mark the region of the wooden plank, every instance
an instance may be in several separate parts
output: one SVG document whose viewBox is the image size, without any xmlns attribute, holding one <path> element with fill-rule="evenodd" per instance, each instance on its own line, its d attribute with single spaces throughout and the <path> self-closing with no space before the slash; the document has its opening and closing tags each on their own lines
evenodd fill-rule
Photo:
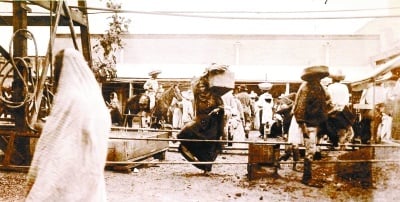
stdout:
<svg viewBox="0 0 400 202">
<path fill-rule="evenodd" d="M 46 16 L 28 16 L 27 21 L 27 25 L 30 26 L 51 26 L 52 17 L 54 21 L 54 18 L 56 17 Z M 1 26 L 11 26 L 13 22 L 13 16 L 1 16 L 0 25 Z M 69 26 L 69 21 L 67 17 L 62 16 L 60 19 L 58 26 Z M 75 22 L 74 21 L 74 26 L 80 26 L 80 24 Z"/>
<path fill-rule="evenodd" d="M 0 53 L 6 60 L 10 60 L 11 58 L 10 59 L 10 55 L 0 44 Z"/>
<path fill-rule="evenodd" d="M 82 52 L 89 66 L 92 67 L 92 58 L 91 49 L 92 49 L 90 37 L 89 27 L 89 23 L 87 20 L 86 26 L 81 25 L 80 28 L 81 38 Z M 80 7 L 80 11 L 84 13 L 87 13 L 87 6 L 86 1 L 78 1 L 78 6 Z"/>
<path fill-rule="evenodd" d="M 79 49 L 76 39 L 77 38 L 75 32 L 73 24 L 73 22 L 70 10 L 65 0 L 64 2 L 63 0 L 62 4 L 63 4 L 62 8 L 63 6 L 63 11 L 65 12 L 67 16 L 69 21 L 69 25 L 70 31 L 72 38 L 75 49 L 79 51 Z"/>
<path fill-rule="evenodd" d="M 71 10 L 70 8 L 71 13 L 71 17 L 73 21 L 81 25 L 88 26 L 88 21 L 87 16 L 83 14 L 80 10 Z M 41 1 L 37 0 L 39 1 L 30 1 L 31 3 L 39 6 L 48 10 L 51 10 L 52 8 L 53 12 L 55 12 L 56 6 L 51 7 L 51 1 Z M 65 17 L 67 17 L 67 14 L 63 11 L 62 10 L 60 14 Z"/>
<path fill-rule="evenodd" d="M 56 13 L 55 20 L 52 22 L 54 23 L 51 27 L 51 31 L 50 40 L 48 46 L 44 68 L 41 75 L 40 75 L 37 89 L 35 97 L 36 97 L 35 104 L 36 102 L 35 109 L 35 110 L 30 120 L 29 119 L 29 123 L 36 123 L 38 114 L 42 99 L 43 91 L 45 82 L 47 78 L 47 72 L 48 72 L 50 68 L 49 64 L 52 64 L 53 54 L 53 46 L 56 36 L 58 25 L 58 24 L 62 10 L 62 4 L 58 4 L 57 8 L 56 9 Z"/>
</svg>

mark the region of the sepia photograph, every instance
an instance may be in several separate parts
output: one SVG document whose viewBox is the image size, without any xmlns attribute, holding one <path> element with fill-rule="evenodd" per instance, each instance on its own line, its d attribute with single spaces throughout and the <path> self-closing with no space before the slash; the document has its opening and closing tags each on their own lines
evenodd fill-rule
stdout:
<svg viewBox="0 0 400 202">
<path fill-rule="evenodd" d="M 130 202 L 143 201 L 166 202 L 242 202 L 257 201 L 280 202 L 326 201 L 395 202 L 400 200 L 400 75 L 400 1 L 388 0 L 151 0 L 0 0 L 0 144 L 0 201 L 9 202 L 75 201 L 96 202 Z"/>
</svg>

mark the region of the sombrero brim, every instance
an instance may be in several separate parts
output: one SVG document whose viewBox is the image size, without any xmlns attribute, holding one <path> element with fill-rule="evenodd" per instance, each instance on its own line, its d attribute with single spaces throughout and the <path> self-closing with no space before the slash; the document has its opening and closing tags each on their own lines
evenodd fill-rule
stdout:
<svg viewBox="0 0 400 202">
<path fill-rule="evenodd" d="M 237 88 L 240 90 L 248 91 L 246 90 L 248 90 L 246 86 L 241 85 Z"/>
<path fill-rule="evenodd" d="M 250 93 L 250 97 L 252 98 L 256 98 L 258 95 L 255 93 Z"/>
<path fill-rule="evenodd" d="M 150 72 L 149 72 L 148 76 L 149 74 L 149 76 L 157 74 L 160 74 L 162 72 L 159 70 L 155 70 Z"/>
<path fill-rule="evenodd" d="M 258 84 L 259 89 L 264 90 L 270 90 L 272 88 L 273 84 L 269 83 L 262 83 Z"/>
<path fill-rule="evenodd" d="M 306 68 L 305 68 L 301 77 L 302 80 L 306 81 L 317 80 L 321 80 L 321 79 L 326 77 L 329 76 L 329 70 L 327 66 L 314 66 Z"/>
<path fill-rule="evenodd" d="M 330 75 L 329 77 L 335 80 L 339 80 L 340 81 L 345 79 L 345 75 Z"/>
</svg>

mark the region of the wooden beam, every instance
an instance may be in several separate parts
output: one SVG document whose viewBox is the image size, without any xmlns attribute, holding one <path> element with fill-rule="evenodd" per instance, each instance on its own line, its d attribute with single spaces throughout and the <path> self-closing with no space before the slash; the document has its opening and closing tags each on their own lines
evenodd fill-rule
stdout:
<svg viewBox="0 0 400 202">
<path fill-rule="evenodd" d="M 49 16 L 28 16 L 27 22 L 28 26 L 51 26 L 51 17 Z M 13 16 L 1 16 L 0 21 L 0 26 L 12 26 L 13 18 Z M 60 18 L 59 25 L 60 26 L 69 26 L 69 19 L 63 16 Z M 80 26 L 80 24 L 75 22 L 74 25 L 75 26 Z"/>
<path fill-rule="evenodd" d="M 7 146 L 6 155 L 9 159 L 4 159 L 5 165 L 14 161 L 12 160 L 18 158 L 17 154 L 21 154 L 23 162 L 18 162 L 18 164 L 25 164 L 29 163 L 31 156 L 29 148 L 30 144 L 29 138 L 18 137 L 18 133 L 23 132 L 27 130 L 27 125 L 25 117 L 27 116 L 28 105 L 26 104 L 22 106 L 14 109 L 15 123 L 15 128 L 16 130 L 10 138 L 9 142 Z M 12 24 L 15 35 L 13 39 L 13 50 L 8 54 L 13 54 L 9 57 L 23 57 L 27 56 L 27 39 L 22 30 L 27 29 L 27 11 L 23 8 L 26 7 L 26 2 L 22 1 L 13 1 L 13 16 L 15 16 Z M 14 79 L 12 84 L 13 88 L 12 98 L 14 102 L 19 102 L 23 101 L 25 95 L 24 89 L 24 85 L 22 80 L 26 77 L 26 73 L 21 74 L 24 78 L 17 76 L 17 70 L 14 70 Z M 19 72 L 26 72 L 23 65 L 16 64 L 17 68 Z"/>
<path fill-rule="evenodd" d="M 84 26 L 88 26 L 88 20 L 87 16 L 83 14 L 80 10 L 75 10 L 70 9 L 71 17 L 75 25 L 75 23 L 77 23 Z M 51 6 L 51 1 L 42 1 L 38 0 L 36 1 L 28 1 L 31 2 L 33 4 L 37 5 L 48 10 L 53 9 L 53 13 L 54 12 L 55 12 L 56 5 L 54 8 L 52 7 Z M 63 11 L 61 11 L 61 15 L 65 17 L 68 15 Z"/>
<path fill-rule="evenodd" d="M 73 23 L 71 16 L 71 13 L 69 7 L 67 5 L 66 1 L 62 1 L 62 4 L 63 10 L 67 15 L 69 21 L 69 25 L 70 31 L 72 38 L 75 49 L 79 51 L 79 48 L 77 43 L 76 36 L 74 28 Z"/>
<path fill-rule="evenodd" d="M 93 63 L 92 61 L 91 46 L 90 34 L 89 29 L 89 23 L 88 21 L 86 26 L 80 26 L 81 38 L 82 51 L 84 56 L 90 67 L 92 67 Z M 86 13 L 87 13 L 87 9 L 86 8 L 87 6 L 86 1 L 80 0 L 78 2 L 78 6 L 82 7 L 80 8 L 81 12 Z"/>
</svg>

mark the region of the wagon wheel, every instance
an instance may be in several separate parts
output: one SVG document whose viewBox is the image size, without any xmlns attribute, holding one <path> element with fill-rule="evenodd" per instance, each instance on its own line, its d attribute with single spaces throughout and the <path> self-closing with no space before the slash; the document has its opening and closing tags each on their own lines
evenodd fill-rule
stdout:
<svg viewBox="0 0 400 202">
<path fill-rule="evenodd" d="M 50 84 L 46 82 L 43 91 L 42 98 L 38 112 L 35 112 L 35 108 L 36 104 L 34 99 L 32 101 L 28 103 L 28 108 L 27 112 L 26 121 L 28 123 L 28 127 L 29 127 L 33 130 L 35 130 L 33 124 L 36 124 L 34 123 L 29 123 L 34 113 L 38 113 L 37 120 L 45 121 L 47 116 L 49 115 L 52 108 L 52 104 L 54 96 L 53 92 L 50 89 Z"/>
</svg>

